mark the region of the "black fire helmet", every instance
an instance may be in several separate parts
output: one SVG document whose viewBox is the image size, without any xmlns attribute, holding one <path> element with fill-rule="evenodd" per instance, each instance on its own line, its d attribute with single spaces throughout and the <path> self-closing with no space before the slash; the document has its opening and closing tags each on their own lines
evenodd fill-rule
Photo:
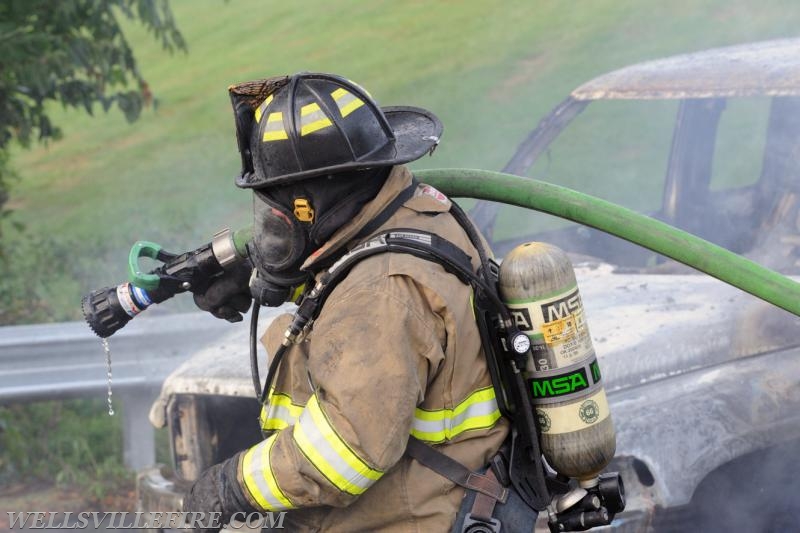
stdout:
<svg viewBox="0 0 800 533">
<path fill-rule="evenodd" d="M 301 73 L 293 75 L 253 81 L 231 86 L 229 90 L 236 120 L 238 142 L 242 160 L 242 172 L 236 179 L 237 186 L 244 188 L 261 188 L 290 183 L 317 176 L 405 163 L 418 159 L 435 148 L 444 129 L 438 118 L 427 110 L 408 106 L 379 107 L 365 90 L 349 80 L 335 75 L 318 73 Z"/>
</svg>

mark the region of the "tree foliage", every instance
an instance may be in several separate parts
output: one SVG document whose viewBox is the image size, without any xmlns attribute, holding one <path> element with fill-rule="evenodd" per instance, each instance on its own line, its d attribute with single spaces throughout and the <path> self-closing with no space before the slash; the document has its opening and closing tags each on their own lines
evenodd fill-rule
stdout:
<svg viewBox="0 0 800 533">
<path fill-rule="evenodd" d="M 64 107 L 79 108 L 92 115 L 97 105 L 105 111 L 115 106 L 132 122 L 152 99 L 149 87 L 139 72 L 133 51 L 120 26 L 122 18 L 137 21 L 145 26 L 166 51 L 185 50 L 186 46 L 174 20 L 167 0 L 0 0 L 0 211 L 6 198 L 6 189 L 9 176 L 7 149 L 14 139 L 27 148 L 33 140 L 45 141 L 60 138 L 61 132 L 48 113 L 48 102 L 60 102 Z"/>
<path fill-rule="evenodd" d="M 143 24 L 166 51 L 185 50 L 186 46 L 174 20 L 167 0 L 0 0 L 0 224 L 8 212 L 4 210 L 10 173 L 9 148 L 14 141 L 27 148 L 33 142 L 59 138 L 61 132 L 48 113 L 54 103 L 84 110 L 91 115 L 98 107 L 106 111 L 116 106 L 132 122 L 153 97 L 138 68 L 132 49 L 119 23 L 125 18 Z M 95 492 L 108 492 L 122 476 L 119 422 L 95 415 L 99 410 L 96 402 L 81 400 L 67 404 L 58 402 L 0 407 L 0 486 L 11 475 L 26 479 L 37 476 L 60 483 L 76 483 Z M 0 241 L 0 324 L 52 320 L 54 315 L 47 298 L 38 294 L 72 258 L 63 243 L 26 239 L 30 249 L 15 249 L 13 254 L 4 254 Z M 6 270 L 27 273 L 23 278 L 8 278 Z M 24 261 L 23 267 L 8 268 L 11 261 Z M 42 436 L 37 428 L 47 427 L 52 432 Z"/>
</svg>

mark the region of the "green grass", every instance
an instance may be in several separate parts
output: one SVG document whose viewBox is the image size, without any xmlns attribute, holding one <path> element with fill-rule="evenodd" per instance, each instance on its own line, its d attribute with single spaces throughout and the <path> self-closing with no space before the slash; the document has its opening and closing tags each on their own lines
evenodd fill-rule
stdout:
<svg viewBox="0 0 800 533">
<path fill-rule="evenodd" d="M 124 485 L 131 485 L 132 475 L 121 464 L 119 459 L 122 454 L 122 427 L 120 415 L 112 419 L 106 415 L 98 416 L 105 406 L 104 399 L 81 399 L 64 401 L 50 401 L 21 405 L 0 406 L 0 486 L 16 478 L 29 481 L 36 479 L 50 481 L 52 485 L 77 487 L 93 498 L 100 499 L 106 491 L 113 491 Z"/>
<path fill-rule="evenodd" d="M 127 28 L 143 71 L 158 99 L 158 109 L 146 111 L 138 122 L 129 125 L 117 112 L 88 117 L 80 113 L 56 110 L 55 115 L 66 137 L 47 146 L 14 153 L 14 164 L 21 177 L 12 190 L 13 220 L 25 225 L 24 239 L 10 230 L 5 237 L 15 251 L 0 282 L 0 296 L 17 304 L 7 316 L 19 321 L 78 319 L 79 295 L 95 287 L 122 280 L 127 250 L 136 239 L 154 240 L 179 251 L 206 242 L 219 227 L 244 225 L 249 220 L 249 194 L 232 186 L 239 163 L 226 87 L 232 82 L 304 70 L 338 72 L 365 85 L 382 105 L 413 104 L 434 110 L 445 123 L 445 136 L 434 157 L 415 163 L 414 168 L 455 166 L 499 169 L 522 138 L 546 112 L 578 84 L 606 71 L 642 60 L 721 45 L 794 35 L 800 25 L 800 14 L 792 0 L 753 2 L 741 0 L 640 0 L 460 2 L 312 0 L 301 2 L 199 0 L 173 3 L 175 15 L 189 45 L 189 54 L 165 55 L 140 27 Z M 570 141 L 578 157 L 548 178 L 591 191 L 592 176 L 584 169 L 592 154 L 603 153 L 602 140 L 587 135 Z M 638 138 L 642 151 L 632 155 L 663 166 L 662 131 Z M 600 112 L 586 124 L 601 124 L 616 117 Z M 636 186 L 648 176 L 624 176 Z M 24 313 L 27 299 L 36 310 Z"/>
</svg>

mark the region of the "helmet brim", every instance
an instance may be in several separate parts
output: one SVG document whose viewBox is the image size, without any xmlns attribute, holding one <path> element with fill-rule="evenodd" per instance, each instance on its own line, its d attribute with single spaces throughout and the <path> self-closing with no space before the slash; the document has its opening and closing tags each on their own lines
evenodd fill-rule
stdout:
<svg viewBox="0 0 800 533">
<path fill-rule="evenodd" d="M 252 173 L 241 175 L 236 178 L 236 186 L 243 188 L 260 188 L 283 184 L 323 175 L 353 170 L 358 170 L 383 166 L 392 166 L 413 161 L 432 151 L 438 143 L 443 131 L 443 124 L 434 114 L 424 109 L 410 106 L 390 106 L 381 108 L 395 136 L 395 141 L 365 156 L 357 161 L 307 170 L 265 179 L 259 179 Z"/>
</svg>

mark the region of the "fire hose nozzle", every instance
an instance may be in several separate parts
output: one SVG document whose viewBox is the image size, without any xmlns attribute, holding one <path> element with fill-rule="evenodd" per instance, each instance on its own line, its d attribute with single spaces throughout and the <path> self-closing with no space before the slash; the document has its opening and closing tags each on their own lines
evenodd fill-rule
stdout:
<svg viewBox="0 0 800 533">
<path fill-rule="evenodd" d="M 224 230 L 215 234 L 212 242 L 191 251 L 180 254 L 174 254 L 164 251 L 160 245 L 147 241 L 139 241 L 132 247 L 128 260 L 129 281 L 114 287 L 105 287 L 91 292 L 83 297 L 81 306 L 84 316 L 91 329 L 102 338 L 109 337 L 152 304 L 159 303 L 187 290 L 203 291 L 212 278 L 221 274 L 226 267 L 247 259 L 246 243 L 252 238 L 252 228 L 245 228 L 234 232 Z M 150 272 L 145 272 L 138 262 L 141 257 L 148 257 L 164 263 Z"/>
<path fill-rule="evenodd" d="M 92 291 L 83 297 L 81 305 L 84 317 L 94 333 L 102 338 L 107 338 L 123 327 L 131 320 L 132 316 L 128 315 L 120 304 L 117 294 L 118 287 L 106 287 Z"/>
</svg>

